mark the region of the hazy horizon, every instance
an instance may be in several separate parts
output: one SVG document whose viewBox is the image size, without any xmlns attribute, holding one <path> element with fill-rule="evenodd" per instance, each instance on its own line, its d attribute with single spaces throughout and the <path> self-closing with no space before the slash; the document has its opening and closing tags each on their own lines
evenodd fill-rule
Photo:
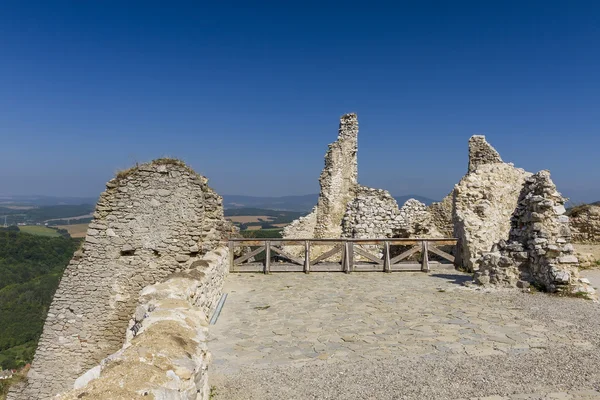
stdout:
<svg viewBox="0 0 600 400">
<path fill-rule="evenodd" d="M 297 8 L 285 3 L 249 6 L 245 3 L 209 4 L 170 3 L 170 8 L 144 2 L 61 2 L 7 3 L 0 14 L 2 61 L 0 68 L 0 193 L 95 197 L 117 170 L 167 155 L 181 159 L 207 178 L 218 193 L 260 196 L 302 195 L 319 192 L 318 179 L 327 145 L 336 139 L 339 116 L 356 111 L 359 122 L 359 183 L 386 190 L 395 195 L 415 194 L 441 200 L 467 171 L 468 138 L 483 133 L 506 161 L 533 173 L 548 168 L 560 191 L 575 202 L 600 201 L 600 169 L 597 165 L 600 94 L 600 54 L 595 50 L 600 39 L 600 4 L 566 4 L 562 2 L 439 2 L 434 5 L 397 3 L 384 7 L 375 3 L 349 6 L 308 2 Z"/>
</svg>

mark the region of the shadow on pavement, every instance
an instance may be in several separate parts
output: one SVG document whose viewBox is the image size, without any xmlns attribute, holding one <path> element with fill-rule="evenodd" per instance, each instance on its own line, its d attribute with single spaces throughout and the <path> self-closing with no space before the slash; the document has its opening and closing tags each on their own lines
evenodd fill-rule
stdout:
<svg viewBox="0 0 600 400">
<path fill-rule="evenodd" d="M 430 275 L 433 277 L 449 280 L 452 284 L 453 283 L 461 286 L 466 282 L 472 281 L 473 279 L 472 275 L 468 274 L 463 275 L 453 274 L 445 274 L 435 273 Z"/>
</svg>

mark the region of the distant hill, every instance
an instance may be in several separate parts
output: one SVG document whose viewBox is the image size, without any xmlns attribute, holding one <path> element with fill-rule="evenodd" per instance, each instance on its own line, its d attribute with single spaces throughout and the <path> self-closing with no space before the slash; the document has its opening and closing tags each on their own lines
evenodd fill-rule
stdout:
<svg viewBox="0 0 600 400">
<path fill-rule="evenodd" d="M 589 203 L 592 205 L 600 206 L 600 201 L 596 201 L 598 202 Z"/>
<path fill-rule="evenodd" d="M 248 208 L 252 208 L 276 210 L 289 211 L 308 212 L 317 204 L 318 198 L 318 194 L 308 194 L 308 195 L 273 197 L 259 197 L 239 195 L 223 195 L 225 209 Z M 428 205 L 437 200 L 418 195 L 407 195 L 403 196 L 396 196 L 395 198 L 401 207 L 408 199 L 413 198 L 422 202 Z"/>
<path fill-rule="evenodd" d="M 317 204 L 318 194 L 310 194 L 308 195 L 273 197 L 259 197 L 239 195 L 223 195 L 225 209 L 244 208 L 253 208 L 289 211 L 308 212 Z"/>
<path fill-rule="evenodd" d="M 69 205 L 73 205 L 90 204 L 95 205 L 98 199 L 97 197 L 70 197 L 54 196 L 32 195 L 19 195 L 15 196 L 11 195 L 0 195 L 0 206 L 46 206 Z"/>
</svg>

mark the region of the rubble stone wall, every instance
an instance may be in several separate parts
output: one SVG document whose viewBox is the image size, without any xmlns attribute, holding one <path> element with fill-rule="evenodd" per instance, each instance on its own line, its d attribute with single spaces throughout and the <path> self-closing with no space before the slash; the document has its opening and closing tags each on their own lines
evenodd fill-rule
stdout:
<svg viewBox="0 0 600 400">
<path fill-rule="evenodd" d="M 71 387 L 78 376 L 121 347 L 125 330 L 137 303 L 138 295 L 143 287 L 160 281 L 172 273 L 186 269 L 208 251 L 214 249 L 231 230 L 231 226 L 223 217 L 222 199 L 207 184 L 207 180 L 177 160 L 161 159 L 147 164 L 143 164 L 121 173 L 107 184 L 107 189 L 100 197 L 82 249 L 76 253 L 65 271 L 51 305 L 28 378 L 28 385 L 13 390 L 9 399 L 45 399 Z"/>
<path fill-rule="evenodd" d="M 224 279 L 228 270 L 228 249 L 224 246 L 210 252 L 191 266 L 188 270 L 170 275 L 162 282 L 145 287 L 141 292 L 137 307 L 130 321 L 127 337 L 122 349 L 108 357 L 76 380 L 74 389 L 60 396 L 62 400 L 75 400 L 84 396 L 92 398 L 135 398 L 148 395 L 158 399 L 174 398 L 181 399 L 208 400 L 210 396 L 208 377 L 210 355 L 207 348 L 208 318 L 212 313 L 222 293 Z"/>
<path fill-rule="evenodd" d="M 526 285 L 530 283 L 540 286 L 550 292 L 582 293 L 593 298 L 596 293 L 587 280 L 578 276 L 578 260 L 574 253 L 569 225 L 569 219 L 565 214 L 564 199 L 556 189 L 548 171 L 542 171 L 527 178 L 518 200 L 518 205 L 512 217 L 510 235 L 508 241 L 501 240 L 494 247 L 492 252 L 484 254 L 479 261 L 480 269 L 475 275 L 475 281 L 481 285 L 493 284 L 507 286 Z"/>
<path fill-rule="evenodd" d="M 355 197 L 348 205 L 342 223 L 342 237 L 349 238 L 381 238 L 392 237 L 394 229 L 399 224 L 401 219 L 400 212 L 396 201 L 387 191 L 360 186 Z"/>
<path fill-rule="evenodd" d="M 478 268 L 476 262 L 482 254 L 491 250 L 492 246 L 500 240 L 507 240 L 511 227 L 511 218 L 517 206 L 520 193 L 526 178 L 531 175 L 523 170 L 504 163 L 480 164 L 478 168 L 468 174 L 456 185 L 453 193 L 454 213 L 454 237 L 458 238 L 458 247 L 455 256 L 457 265 L 469 271 L 473 271 Z"/>
<path fill-rule="evenodd" d="M 340 120 L 338 140 L 330 145 L 325 157 L 325 165 L 319 180 L 321 189 L 318 201 L 315 232 L 315 238 L 340 238 L 342 233 L 342 221 L 349 202 L 355 197 L 358 187 L 357 150 L 358 123 L 356 114 L 345 114 Z"/>
<path fill-rule="evenodd" d="M 600 206 L 592 205 L 584 205 L 582 206 L 575 207 L 568 212 L 570 219 L 570 225 L 572 233 L 573 242 L 580 243 L 600 244 Z"/>
<path fill-rule="evenodd" d="M 311 212 L 307 215 L 296 220 L 291 223 L 283 228 L 282 235 L 283 237 L 292 239 L 308 239 L 313 238 L 316 226 L 317 220 L 317 207 L 315 206 Z"/>
<path fill-rule="evenodd" d="M 485 136 L 481 135 L 473 135 L 469 141 L 469 158 L 468 173 L 473 172 L 481 165 L 501 163 L 503 162 L 498 152 L 490 145 L 486 142 Z"/>
</svg>

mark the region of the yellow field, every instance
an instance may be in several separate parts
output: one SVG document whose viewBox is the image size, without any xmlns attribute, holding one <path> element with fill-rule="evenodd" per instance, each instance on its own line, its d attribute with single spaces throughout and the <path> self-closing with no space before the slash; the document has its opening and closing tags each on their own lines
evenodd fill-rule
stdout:
<svg viewBox="0 0 600 400">
<path fill-rule="evenodd" d="M 230 216 L 225 218 L 233 222 L 243 223 L 258 222 L 262 222 L 258 219 L 260 219 L 264 221 L 270 221 L 274 219 L 273 217 L 267 216 Z"/>
<path fill-rule="evenodd" d="M 59 237 L 60 235 L 56 230 L 49 228 L 45 226 L 32 225 L 30 226 L 19 226 L 19 230 L 24 233 L 41 236 L 55 237 Z"/>
<path fill-rule="evenodd" d="M 74 224 L 70 225 L 63 225 L 57 226 L 57 228 L 62 229 L 66 229 L 69 233 L 72 238 L 81 238 L 85 237 L 87 232 L 88 224 Z"/>
</svg>

